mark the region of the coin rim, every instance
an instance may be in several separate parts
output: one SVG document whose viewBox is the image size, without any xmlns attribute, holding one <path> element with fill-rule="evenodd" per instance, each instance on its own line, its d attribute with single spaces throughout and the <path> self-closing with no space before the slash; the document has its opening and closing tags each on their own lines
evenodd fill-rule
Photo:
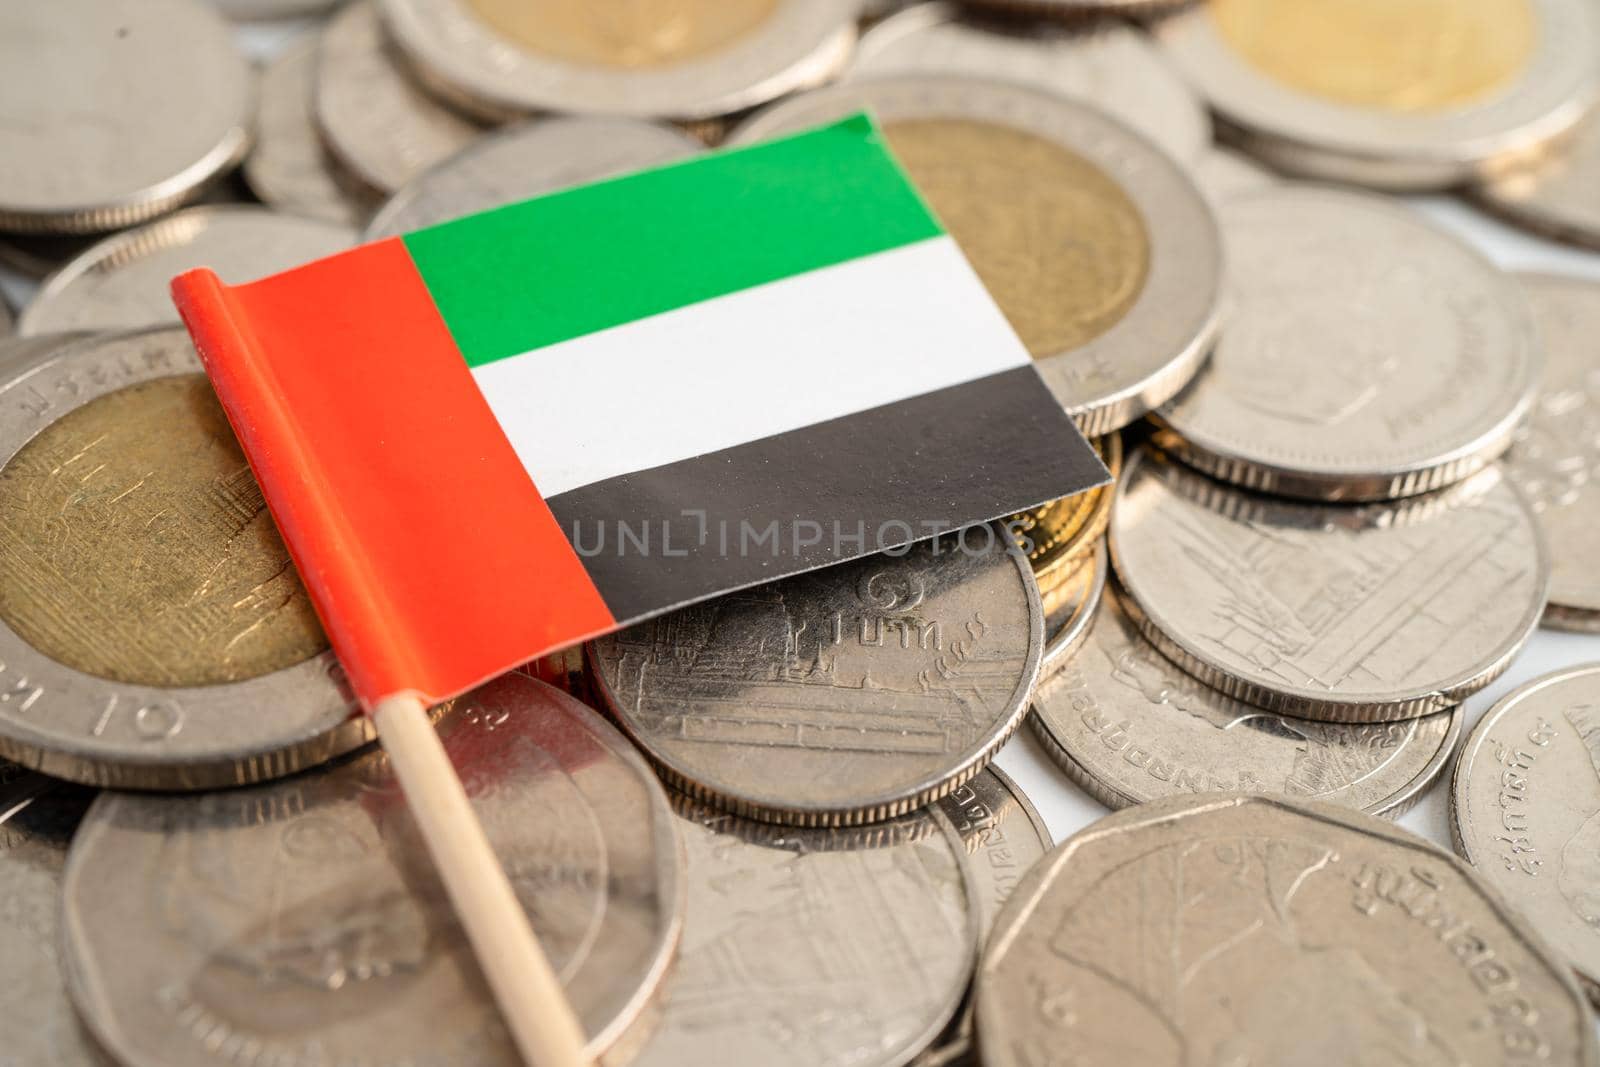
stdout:
<svg viewBox="0 0 1600 1067">
<path fill-rule="evenodd" d="M 1559 166 L 1569 141 L 1586 136 L 1600 140 L 1600 108 L 1595 108 L 1566 135 L 1553 140 L 1544 152 L 1506 168 L 1497 169 L 1473 182 L 1463 191 L 1473 204 L 1534 234 L 1592 250 L 1600 250 L 1600 212 L 1572 208 L 1569 200 L 1544 197 L 1537 194 L 1541 171 L 1550 166 Z M 1511 191 L 1520 182 L 1534 182 L 1535 190 L 1526 196 Z M 1597 127 L 1593 133 L 1587 127 Z"/>
<path fill-rule="evenodd" d="M 1091 553 L 1079 562 L 1079 566 L 1091 568 L 1090 584 L 1086 594 L 1071 617 L 1055 633 L 1048 635 L 1036 685 L 1041 684 L 1054 675 L 1069 662 L 1090 634 L 1106 589 L 1110 563 L 1105 541 L 1103 537 L 1095 543 Z"/>
</svg>

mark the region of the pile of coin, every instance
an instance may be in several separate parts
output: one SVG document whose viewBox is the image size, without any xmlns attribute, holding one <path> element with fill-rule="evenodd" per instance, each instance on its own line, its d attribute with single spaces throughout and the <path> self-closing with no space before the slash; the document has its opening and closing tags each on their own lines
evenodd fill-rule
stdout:
<svg viewBox="0 0 1600 1067">
<path fill-rule="evenodd" d="M 0 960 L 0 1065 L 514 1064 L 517 1056 L 388 767 L 361 717 L 165 288 L 172 274 L 204 264 L 234 283 L 471 212 L 869 111 L 1105 464 L 1106 484 L 1018 515 L 687 608 L 506 675 L 436 710 L 439 733 L 601 1063 L 611 1067 L 1137 1064 L 1600 1064 L 1590 999 L 1600 990 L 1600 663 L 1600 543 L 1600 256 L 1600 153 L 1600 14 L 1589 0 L 685 0 L 647 4 L 473 0 L 57 0 L 0 6 L 0 262 L 0 397 Z M 1573 275 L 1508 273 L 1436 220 L 1477 210 L 1570 246 Z M 1540 626 L 1572 632 L 1564 666 L 1478 707 Z M 1428 796 L 1444 802 L 1456 856 L 1389 823 Z M 1054 844 L 1047 820 L 1071 793 L 1112 811 Z M 1404 190 L 1449 190 L 1418 209 Z"/>
</svg>

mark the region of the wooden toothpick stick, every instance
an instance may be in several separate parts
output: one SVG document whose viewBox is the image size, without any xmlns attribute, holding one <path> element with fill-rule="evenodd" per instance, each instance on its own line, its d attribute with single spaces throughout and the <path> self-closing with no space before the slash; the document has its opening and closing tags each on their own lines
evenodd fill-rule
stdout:
<svg viewBox="0 0 1600 1067">
<path fill-rule="evenodd" d="M 419 828 L 525 1063 L 532 1067 L 588 1067 L 584 1033 L 473 810 L 421 701 L 413 696 L 394 696 L 379 702 L 373 714 L 376 729 Z"/>
</svg>

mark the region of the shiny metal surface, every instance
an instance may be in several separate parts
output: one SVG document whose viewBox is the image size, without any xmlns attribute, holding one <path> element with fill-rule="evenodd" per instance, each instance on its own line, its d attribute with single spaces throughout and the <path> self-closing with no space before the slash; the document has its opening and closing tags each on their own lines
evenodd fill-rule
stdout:
<svg viewBox="0 0 1600 1067">
<path fill-rule="evenodd" d="M 244 1048 L 260 1062 L 520 1064 L 382 752 L 374 751 L 342 764 L 267 786 L 192 796 L 108 794 L 92 809 L 72 848 L 64 883 L 69 985 L 75 1002 L 98 1037 L 129 1067 L 231 1064 Z M 622 1038 L 663 979 L 681 933 L 685 879 L 681 842 L 665 797 L 644 763 L 600 716 L 543 683 L 509 674 L 459 699 L 440 722 L 440 736 L 590 1039 L 589 1053 L 598 1055 Z"/>
<path fill-rule="evenodd" d="M 1049 588 L 1041 590 L 1041 601 L 1045 615 L 1045 650 L 1040 674 L 1041 680 L 1054 674 L 1077 654 L 1092 625 L 1109 577 L 1110 566 L 1105 544 L 1102 540 L 1087 549 L 1068 575 Z"/>
<path fill-rule="evenodd" d="M 1499 676 L 1537 626 L 1546 598 L 1550 565 L 1531 510 L 1494 467 L 1441 494 L 1385 505 L 1308 505 L 1246 493 L 1144 453 L 1129 460 L 1112 518 L 1111 546 L 1115 567 L 1143 633 L 1183 669 L 1236 698 L 1275 712 L 1335 722 L 1384 722 L 1446 710 Z"/>
<path fill-rule="evenodd" d="M 894 816 L 936 800 L 979 772 L 1020 723 L 1043 653 L 1042 609 L 1025 557 L 993 526 L 969 532 L 966 550 L 950 537 L 916 543 L 902 555 L 869 556 L 696 605 L 596 641 L 588 647 L 596 684 L 611 713 L 672 784 L 715 805 L 750 817 L 800 825 L 849 825 Z"/>
<path fill-rule="evenodd" d="M 1003 912 L 978 970 L 978 1033 L 985 1067 L 1009 1067 L 1060 1062 L 1063 1049 L 1089 1063 L 1135 1063 L 1145 1067 L 1225 1063 L 1304 1067 L 1382 1063 L 1416 1065 L 1539 1063 L 1590 1067 L 1600 1061 L 1593 1025 L 1578 987 L 1548 944 L 1464 862 L 1379 819 L 1327 805 L 1227 794 L 1144 804 L 1110 816 L 1064 842 L 1033 870 Z"/>
<path fill-rule="evenodd" d="M 1520 166 L 1508 168 L 1479 182 L 1473 189 L 1477 201 L 1524 228 L 1562 240 L 1593 248 L 1600 248 L 1600 110 L 1594 110 L 1565 138 Z"/>
<path fill-rule="evenodd" d="M 987 935 L 999 911 L 1030 867 L 1051 849 L 1053 842 L 1047 827 L 1024 792 L 1003 771 L 991 766 L 938 801 L 936 805 L 950 821 L 962 841 L 962 860 L 971 876 L 979 918 L 980 940 Z"/>
</svg>

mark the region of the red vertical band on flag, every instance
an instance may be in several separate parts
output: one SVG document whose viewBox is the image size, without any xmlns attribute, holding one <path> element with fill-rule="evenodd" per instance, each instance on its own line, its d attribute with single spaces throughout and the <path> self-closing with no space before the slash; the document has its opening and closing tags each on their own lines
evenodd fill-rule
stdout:
<svg viewBox="0 0 1600 1067">
<path fill-rule="evenodd" d="M 190 271 L 173 282 L 174 298 L 351 683 L 369 711 L 384 696 L 410 691 L 437 703 L 533 657 L 616 628 L 612 614 L 494 418 L 401 240 L 380 241 L 253 284 L 229 288 L 208 270 Z"/>
</svg>

